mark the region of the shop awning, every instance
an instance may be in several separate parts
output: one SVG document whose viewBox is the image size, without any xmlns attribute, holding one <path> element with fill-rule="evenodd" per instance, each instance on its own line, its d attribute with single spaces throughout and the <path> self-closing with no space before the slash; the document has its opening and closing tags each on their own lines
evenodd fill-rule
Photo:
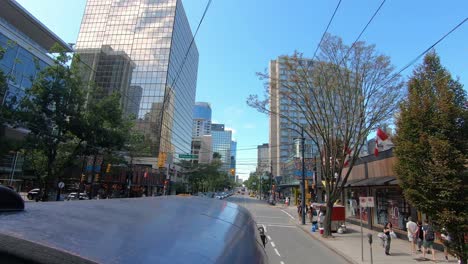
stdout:
<svg viewBox="0 0 468 264">
<path fill-rule="evenodd" d="M 392 176 L 385 176 L 383 177 L 371 178 L 365 179 L 348 184 L 347 186 L 355 187 L 360 186 L 376 186 L 389 185 L 389 182 L 396 180 L 396 177 Z"/>
<path fill-rule="evenodd" d="M 353 186 L 352 184 L 365 180 L 367 179 L 350 179 L 352 180 L 348 180 L 345 185 L 344 187 L 348 187 Z"/>
</svg>

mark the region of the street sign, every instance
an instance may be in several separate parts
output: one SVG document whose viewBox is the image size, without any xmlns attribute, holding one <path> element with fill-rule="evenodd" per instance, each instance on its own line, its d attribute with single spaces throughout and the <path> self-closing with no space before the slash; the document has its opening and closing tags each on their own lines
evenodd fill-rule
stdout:
<svg viewBox="0 0 468 264">
<path fill-rule="evenodd" d="M 64 182 L 59 182 L 58 185 L 59 190 L 60 189 L 64 188 L 65 185 Z"/>
<path fill-rule="evenodd" d="M 360 204 L 358 205 L 362 208 L 367 207 L 374 207 L 374 197 L 359 197 Z"/>
<path fill-rule="evenodd" d="M 359 197 L 359 205 L 361 208 L 366 207 L 367 207 L 367 197 Z"/>
<path fill-rule="evenodd" d="M 181 159 L 198 159 L 198 155 L 192 154 L 180 154 L 177 156 Z"/>
</svg>

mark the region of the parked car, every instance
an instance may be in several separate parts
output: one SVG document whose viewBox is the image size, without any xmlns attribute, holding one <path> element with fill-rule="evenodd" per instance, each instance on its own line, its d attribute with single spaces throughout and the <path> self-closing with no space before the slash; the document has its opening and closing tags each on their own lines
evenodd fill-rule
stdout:
<svg viewBox="0 0 468 264">
<path fill-rule="evenodd" d="M 39 188 L 35 188 L 31 190 L 30 190 L 27 195 L 27 198 L 30 200 L 34 200 L 39 194 L 40 190 Z"/>
</svg>

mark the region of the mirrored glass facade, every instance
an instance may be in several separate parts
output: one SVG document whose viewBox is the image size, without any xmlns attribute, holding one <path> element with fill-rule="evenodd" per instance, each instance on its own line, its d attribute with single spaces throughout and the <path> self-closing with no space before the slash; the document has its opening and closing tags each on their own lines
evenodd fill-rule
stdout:
<svg viewBox="0 0 468 264">
<path fill-rule="evenodd" d="M 181 0 L 88 0 L 81 26 L 76 48 L 82 62 L 94 70 L 85 74 L 90 81 L 94 81 L 108 93 L 119 91 L 122 96 L 121 103 L 126 115 L 135 117 L 137 129 L 143 132 L 150 141 L 152 156 L 157 156 L 161 152 L 167 153 L 169 163 L 178 154 L 191 152 L 192 111 L 195 99 L 198 64 L 198 51 L 195 43 L 191 44 L 193 36 Z"/>
</svg>

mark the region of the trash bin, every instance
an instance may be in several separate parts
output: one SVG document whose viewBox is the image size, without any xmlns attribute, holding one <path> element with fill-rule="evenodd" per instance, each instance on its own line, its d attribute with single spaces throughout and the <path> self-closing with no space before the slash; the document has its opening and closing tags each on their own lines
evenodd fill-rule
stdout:
<svg viewBox="0 0 468 264">
<path fill-rule="evenodd" d="M 324 234 L 324 228 L 319 228 L 319 232 L 320 234 Z"/>
</svg>

